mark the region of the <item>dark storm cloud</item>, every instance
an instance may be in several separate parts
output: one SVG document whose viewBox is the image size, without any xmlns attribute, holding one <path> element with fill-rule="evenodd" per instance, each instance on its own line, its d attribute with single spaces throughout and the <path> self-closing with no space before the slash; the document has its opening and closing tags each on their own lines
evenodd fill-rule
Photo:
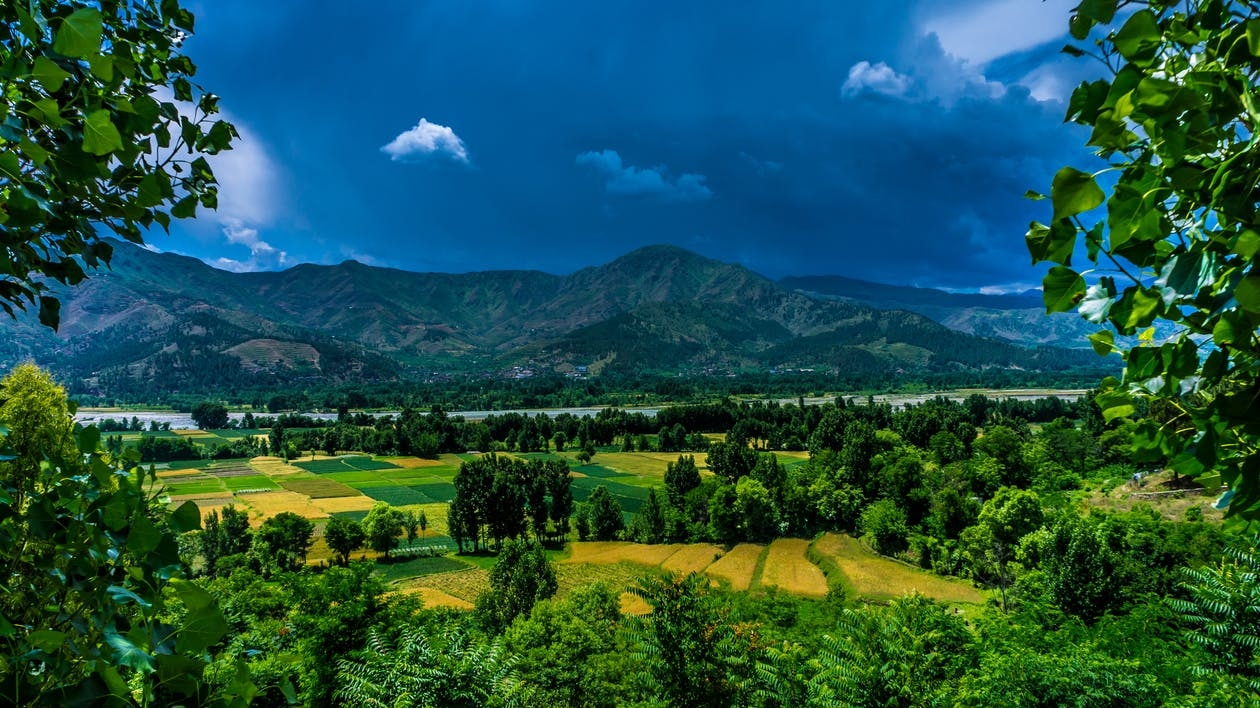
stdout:
<svg viewBox="0 0 1260 708">
<path fill-rule="evenodd" d="M 1062 106 L 1038 101 L 1016 82 L 1055 58 L 1053 48 L 1022 51 L 1020 61 L 994 60 L 987 70 L 948 54 L 921 26 L 919 3 L 757 3 L 747 7 L 724 3 L 618 2 L 383 3 L 370 11 L 332 3 L 262 4 L 218 0 L 201 7 L 198 34 L 189 45 L 204 80 L 266 145 L 289 179 L 287 199 L 258 236 L 297 259 L 334 261 L 349 257 L 415 269 L 458 270 L 522 267 L 567 272 L 651 243 L 672 242 L 719 259 L 742 262 L 769 275 L 834 272 L 889 281 L 968 287 L 1038 280 L 1023 252 L 1022 235 L 1039 206 L 1021 199 L 1026 188 L 1044 187 L 1060 164 L 1079 159 L 1081 136 L 1061 125 Z M 213 258 L 224 241 L 203 240 L 169 245 Z"/>
</svg>

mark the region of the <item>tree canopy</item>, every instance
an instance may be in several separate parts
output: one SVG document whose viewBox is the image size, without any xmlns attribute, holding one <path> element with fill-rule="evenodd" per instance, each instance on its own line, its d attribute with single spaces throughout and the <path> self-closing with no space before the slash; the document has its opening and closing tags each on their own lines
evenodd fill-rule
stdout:
<svg viewBox="0 0 1260 708">
<path fill-rule="evenodd" d="M 1079 42 L 1098 36 L 1087 49 L 1069 44 L 1066 53 L 1097 58 L 1108 70 L 1108 77 L 1079 85 L 1071 95 L 1065 120 L 1090 128 L 1088 143 L 1107 164 L 1093 173 L 1066 166 L 1054 176 L 1049 196 L 1052 214 L 1048 224 L 1033 223 L 1025 239 L 1033 261 L 1054 263 L 1044 280 L 1044 301 L 1048 312 L 1076 310 L 1090 322 L 1112 326 L 1090 337 L 1100 354 L 1120 353 L 1125 363 L 1123 379 L 1106 379 L 1097 400 L 1107 421 L 1133 415 L 1142 399 L 1167 401 L 1169 415 L 1140 422 L 1135 440 L 1138 454 L 1148 461 L 1168 461 L 1177 471 L 1195 476 L 1212 469 L 1228 489 L 1218 502 L 1232 515 L 1250 519 L 1260 516 L 1260 408 L 1253 404 L 1260 392 L 1260 271 L 1254 258 L 1260 251 L 1260 218 L 1255 191 L 1260 175 L 1257 123 L 1260 118 L 1260 16 L 1254 3 L 1231 0 L 1197 0 L 1189 2 L 1086 0 L 1077 7 L 1069 28 Z M 1157 341 L 1152 324 L 1170 322 L 1177 332 L 1165 341 Z M 1134 346 L 1117 339 L 1115 334 L 1140 336 Z"/>
<path fill-rule="evenodd" d="M 0 307 L 10 314 L 37 304 L 41 322 L 55 328 L 59 322 L 59 302 L 49 289 L 49 280 L 72 285 L 84 280 L 87 270 L 109 263 L 113 248 L 101 237 L 101 229 L 135 243 L 143 243 L 146 231 L 155 225 L 168 229 L 172 219 L 194 217 L 197 206 L 217 207 L 216 180 L 205 157 L 229 148 L 237 133 L 231 124 L 218 119 L 218 98 L 191 83 L 197 67 L 181 50 L 194 25 L 194 17 L 175 0 L 101 0 L 94 3 L 35 0 L 0 5 L 0 190 Z"/>
</svg>

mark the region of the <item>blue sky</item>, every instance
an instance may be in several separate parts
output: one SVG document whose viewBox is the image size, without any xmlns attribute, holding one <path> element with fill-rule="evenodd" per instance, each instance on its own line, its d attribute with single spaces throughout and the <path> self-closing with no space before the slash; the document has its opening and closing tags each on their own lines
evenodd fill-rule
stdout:
<svg viewBox="0 0 1260 708">
<path fill-rule="evenodd" d="M 1096 68 L 1062 55 L 1071 0 L 961 0 L 954 2 L 708 2 L 503 0 L 375 3 L 202 0 L 188 3 L 197 16 L 197 32 L 187 45 L 202 85 L 217 94 L 242 136 L 236 149 L 214 161 L 222 183 L 220 211 L 149 239 L 158 249 L 185 253 L 232 270 L 262 270 L 349 259 L 423 272 L 521 268 L 563 273 L 605 262 L 648 243 L 671 243 L 769 275 L 839 274 L 886 282 L 972 289 L 1029 287 L 1041 279 L 1024 252 L 1022 233 L 1047 207 L 1021 198 L 1027 188 L 1044 188 L 1062 164 L 1089 164 L 1081 131 L 1061 123 L 1067 94 Z"/>
</svg>

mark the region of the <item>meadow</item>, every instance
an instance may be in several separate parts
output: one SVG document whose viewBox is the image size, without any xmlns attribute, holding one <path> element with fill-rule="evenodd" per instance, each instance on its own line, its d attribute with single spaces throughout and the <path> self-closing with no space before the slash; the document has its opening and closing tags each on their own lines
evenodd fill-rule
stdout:
<svg viewBox="0 0 1260 708">
<path fill-rule="evenodd" d="M 407 457 L 380 457 L 357 454 L 334 456 L 316 454 L 289 462 L 269 455 L 252 459 L 173 463 L 157 471 L 158 480 L 173 505 L 192 499 L 204 513 L 232 504 L 247 511 L 254 527 L 269 517 L 288 510 L 316 521 L 317 535 L 310 554 L 311 562 L 326 562 L 333 556 L 322 540 L 323 523 L 332 514 L 361 520 L 377 500 L 425 514 L 429 527 L 415 544 L 453 547 L 447 531 L 447 505 L 454 495 L 453 480 L 460 464 L 471 455 L 445 455 L 436 460 Z M 875 554 L 850 537 L 825 533 L 814 540 L 782 538 L 767 545 L 746 543 L 728 549 L 708 543 L 651 545 L 626 542 L 570 542 L 563 551 L 548 551 L 557 568 L 562 593 L 600 580 L 624 591 L 640 576 L 653 572 L 700 573 L 739 592 L 775 589 L 805 598 L 822 598 L 836 585 L 851 597 L 883 601 L 914 591 L 951 603 L 978 604 L 984 597 L 968 583 L 946 579 Z M 679 456 L 671 453 L 599 452 L 591 462 L 582 465 L 573 452 L 524 454 L 517 457 L 563 459 L 572 467 L 574 499 L 584 501 L 597 486 L 604 485 L 621 504 L 628 520 L 640 507 L 652 488 L 662 489 L 666 467 Z M 441 557 L 405 558 L 379 565 L 381 574 L 396 590 L 420 595 L 428 605 L 467 609 L 486 588 L 493 556 L 449 555 Z M 625 612 L 644 611 L 642 601 L 625 591 L 621 600 Z M 783 464 L 797 464 L 805 459 L 805 453 L 779 453 Z M 695 457 L 702 475 L 709 475 L 703 453 Z M 375 553 L 360 550 L 354 557 L 376 557 Z"/>
</svg>

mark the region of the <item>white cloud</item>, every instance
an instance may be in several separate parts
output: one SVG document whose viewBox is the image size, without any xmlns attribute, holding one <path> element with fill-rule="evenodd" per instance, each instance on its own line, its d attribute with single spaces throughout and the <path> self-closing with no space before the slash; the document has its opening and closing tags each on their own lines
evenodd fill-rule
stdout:
<svg viewBox="0 0 1260 708">
<path fill-rule="evenodd" d="M 841 91 L 843 97 L 852 98 L 864 95 L 876 94 L 911 102 L 938 101 L 947 108 L 963 98 L 982 99 L 996 99 L 1005 95 L 1007 88 L 1002 83 L 988 79 L 977 64 L 944 51 L 935 33 L 920 38 L 912 47 L 906 62 L 910 68 L 908 73 L 900 73 L 882 61 L 874 65 L 865 59 L 851 66 Z"/>
<path fill-rule="evenodd" d="M 852 66 L 842 87 L 842 94 L 847 97 L 867 92 L 871 92 L 892 97 L 904 97 L 910 90 L 914 82 L 907 76 L 898 73 L 882 61 L 874 65 L 863 59 Z"/>
<path fill-rule="evenodd" d="M 605 190 L 610 194 L 629 196 L 655 196 L 669 201 L 690 202 L 707 200 L 713 196 L 711 189 L 704 184 L 707 178 L 701 174 L 685 173 L 671 180 L 665 165 L 648 168 L 642 168 L 631 165 L 624 165 L 619 154 L 613 150 L 604 150 L 599 152 L 589 151 L 576 156 L 576 164 L 592 167 L 605 178 Z"/>
<path fill-rule="evenodd" d="M 450 127 L 428 122 L 426 118 L 421 118 L 416 126 L 398 135 L 389 143 L 381 148 L 393 161 L 404 161 L 436 154 L 443 154 L 457 161 L 468 164 L 469 160 L 466 148 L 463 142 Z"/>
<path fill-rule="evenodd" d="M 1029 49 L 1060 38 L 1067 34 L 1068 19 L 1079 0 L 987 0 L 977 3 L 933 3 L 932 8 L 949 7 L 943 12 L 926 18 L 922 25 L 923 34 L 936 34 L 944 51 L 974 65 L 983 65 L 997 58 Z"/>
<path fill-rule="evenodd" d="M 284 251 L 273 246 L 260 238 L 257 229 L 248 226 L 243 222 L 233 219 L 227 219 L 220 230 L 230 244 L 242 246 L 249 250 L 250 256 L 248 260 L 238 260 L 222 257 L 209 262 L 212 266 L 235 272 L 248 272 L 279 269 L 291 264 L 288 254 Z"/>
</svg>

